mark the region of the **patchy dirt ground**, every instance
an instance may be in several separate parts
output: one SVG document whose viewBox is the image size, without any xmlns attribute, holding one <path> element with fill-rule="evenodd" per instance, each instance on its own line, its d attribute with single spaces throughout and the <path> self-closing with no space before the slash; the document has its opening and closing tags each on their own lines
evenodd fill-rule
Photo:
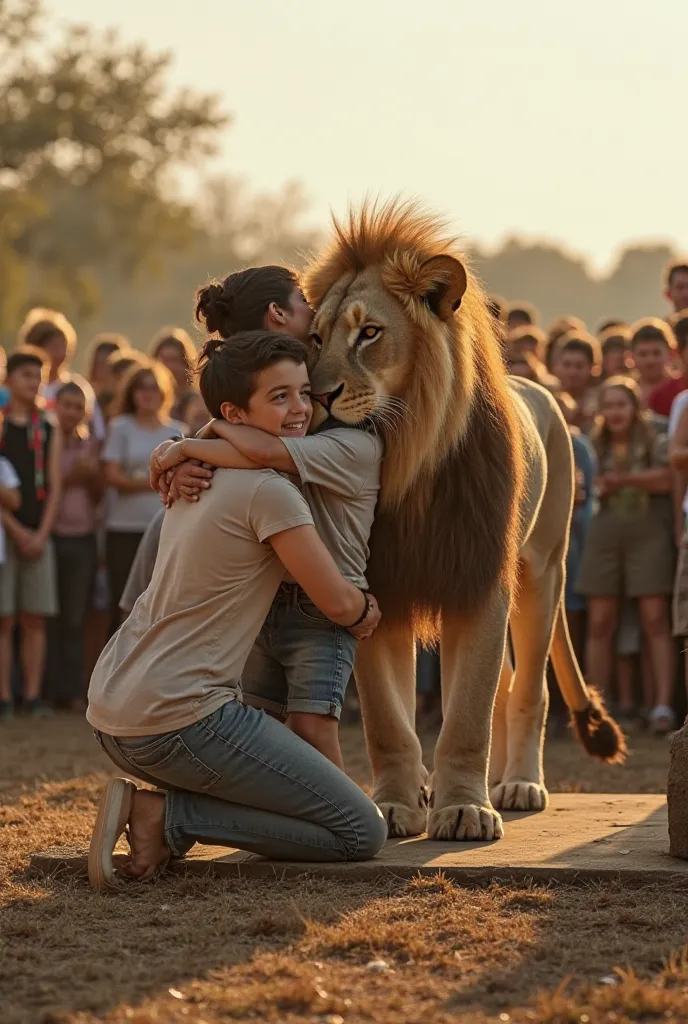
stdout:
<svg viewBox="0 0 688 1024">
<path fill-rule="evenodd" d="M 48 845 L 86 845 L 98 795 L 110 768 L 82 721 L 66 714 L 52 721 L 16 722 L 0 732 L 0 1024 L 83 1024 L 90 1021 L 209 1024 L 232 1021 L 317 1021 L 329 1024 L 446 1022 L 535 1021 L 556 1024 L 671 1020 L 688 1021 L 687 888 L 681 885 L 503 886 L 461 887 L 444 878 L 357 883 L 309 877 L 281 881 L 217 880 L 177 876 L 109 896 L 94 895 L 80 878 L 34 879 L 26 871 L 31 853 Z M 603 768 L 588 761 L 569 737 L 547 742 L 548 783 L 554 791 L 664 791 L 669 750 L 667 742 L 642 736 L 632 739 L 632 756 L 623 768 Z M 369 770 L 358 728 L 346 727 L 342 741 L 350 773 L 365 785 Z M 429 753 L 434 737 L 424 736 Z"/>
</svg>

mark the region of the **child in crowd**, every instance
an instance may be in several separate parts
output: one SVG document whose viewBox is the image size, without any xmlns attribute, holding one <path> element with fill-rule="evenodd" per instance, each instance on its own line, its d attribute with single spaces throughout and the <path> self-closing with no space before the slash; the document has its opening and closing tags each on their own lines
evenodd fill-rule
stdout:
<svg viewBox="0 0 688 1024">
<path fill-rule="evenodd" d="M 53 537 L 56 558 L 59 613 L 49 622 L 45 693 L 52 703 L 75 710 L 85 707 L 84 651 L 85 639 L 85 620 L 93 585 L 97 563 L 96 526 L 97 509 L 102 495 L 102 472 L 97 452 L 98 442 L 90 437 L 86 424 L 86 396 L 76 382 L 68 382 L 58 391 L 55 413 L 62 440 L 61 481 L 61 497 L 53 528 Z"/>
<path fill-rule="evenodd" d="M 9 357 L 7 367 L 7 384 L 10 394 L 0 441 L 0 452 L 12 465 L 20 481 L 21 503 L 15 511 L 4 510 L 3 517 L 7 535 L 7 558 L 0 574 L 0 716 L 9 717 L 13 710 L 11 684 L 14 627 L 17 620 L 20 628 L 25 707 L 32 715 L 43 715 L 47 710 L 40 699 L 45 659 L 46 619 L 58 612 L 54 557 L 51 533 L 60 498 L 61 437 L 43 413 L 38 398 L 42 384 L 45 358 L 41 350 L 19 347 Z"/>
<path fill-rule="evenodd" d="M 601 348 L 602 361 L 601 366 L 601 377 L 602 381 L 614 376 L 625 375 L 629 374 L 631 361 L 630 348 L 632 333 L 629 327 L 622 325 L 610 325 L 600 332 L 598 336 Z"/>
<path fill-rule="evenodd" d="M 592 428 L 597 411 L 599 376 L 601 365 L 601 351 L 597 339 L 587 333 L 573 331 L 564 335 L 557 344 L 556 372 L 561 384 L 561 389 L 570 395 L 577 404 L 579 411 L 579 418 L 576 424 L 586 435 Z"/>
<path fill-rule="evenodd" d="M 164 327 L 152 340 L 149 351 L 152 358 L 160 361 L 169 371 L 174 379 L 175 395 L 174 402 L 169 415 L 174 419 L 183 422 L 182 407 L 186 399 L 195 392 L 191 383 L 196 361 L 196 349 L 188 333 L 184 329 L 173 327 Z"/>
<path fill-rule="evenodd" d="M 35 308 L 29 312 L 19 332 L 19 344 L 40 349 L 45 353 L 47 365 L 47 378 L 43 386 L 42 394 L 45 411 L 53 412 L 57 393 L 63 384 L 73 380 L 82 388 L 86 396 L 89 418 L 92 414 L 95 401 L 95 395 L 89 383 L 81 375 L 70 373 L 69 366 L 76 347 L 76 332 L 64 315 L 53 310 L 40 308 Z M 102 440 L 104 435 L 97 439 Z"/>
<path fill-rule="evenodd" d="M 654 732 L 666 733 L 675 727 L 672 701 L 676 652 L 671 635 L 668 598 L 673 588 L 673 547 L 662 499 L 670 491 L 670 477 L 667 464 L 666 437 L 658 436 L 644 411 L 639 387 L 631 378 L 612 378 L 601 386 L 600 414 L 593 437 L 599 468 L 596 484 L 598 507 L 591 520 L 576 590 L 588 599 L 588 635 L 586 664 L 590 681 L 609 696 L 620 602 L 625 598 L 636 599 L 656 686 L 655 706 L 649 718 Z M 621 716 L 637 717 L 631 693 L 620 693 Z"/>
<path fill-rule="evenodd" d="M 667 400 L 663 396 L 662 384 L 672 385 L 672 379 L 669 368 L 671 358 L 676 346 L 673 332 L 666 322 L 657 318 L 652 317 L 638 321 L 632 325 L 631 350 L 637 383 L 639 388 L 643 407 L 648 409 L 652 394 L 660 396 L 660 408 L 667 408 Z M 668 412 L 662 412 L 652 408 L 661 415 L 668 416 Z"/>
<path fill-rule="evenodd" d="M 564 336 L 573 332 L 586 333 L 586 324 L 578 318 L 573 316 L 561 316 L 552 322 L 547 329 L 547 342 L 545 358 L 545 363 L 549 372 L 558 377 L 558 369 L 557 365 L 560 352 L 559 343 Z"/>
<path fill-rule="evenodd" d="M 366 589 L 367 546 L 379 488 L 382 444 L 373 433 L 333 423 L 311 437 L 300 436 L 300 425 L 276 438 L 246 426 L 245 418 L 220 419 L 218 403 L 210 407 L 216 440 L 183 440 L 162 456 L 165 468 L 188 456 L 215 466 L 239 468 L 247 463 L 273 469 L 298 477 L 320 534 L 343 576 L 357 586 Z M 353 637 L 326 619 L 292 580 L 284 583 L 248 660 L 242 678 L 244 701 L 285 719 L 290 728 L 343 769 L 337 730 L 347 685 L 352 673 L 356 644 Z M 244 271 L 229 276 L 221 285 L 213 283 L 198 293 L 197 317 L 209 332 L 229 339 L 238 330 L 262 322 L 305 340 L 313 317 L 293 274 L 284 268 L 274 267 Z M 278 408 L 285 397 L 277 393 L 273 398 Z"/>
<path fill-rule="evenodd" d="M 509 304 L 507 319 L 507 329 L 510 331 L 520 328 L 534 326 L 538 323 L 538 313 L 534 306 L 530 303 L 521 301 Z"/>
<path fill-rule="evenodd" d="M 106 421 L 100 396 L 105 387 L 107 372 L 108 359 L 116 353 L 120 353 L 128 349 L 129 345 L 126 338 L 122 335 L 111 333 L 103 333 L 96 336 L 90 344 L 88 358 L 88 380 L 96 396 L 93 409 L 92 426 L 92 433 L 95 440 L 101 442 L 105 439 L 106 431 Z"/>
<path fill-rule="evenodd" d="M 673 263 L 666 269 L 666 283 L 664 295 L 671 304 L 675 313 L 679 313 L 683 310 L 688 308 L 688 262 L 683 261 Z"/>
<path fill-rule="evenodd" d="M 648 407 L 656 414 L 663 417 L 670 417 L 675 399 L 688 388 L 688 310 L 682 314 L 671 318 L 668 329 L 662 320 L 663 332 L 669 334 L 670 340 L 675 342 L 678 374 L 666 379 L 657 384 L 650 392 L 648 400 Z"/>
<path fill-rule="evenodd" d="M 120 383 L 114 411 L 102 457 L 105 465 L 105 481 L 117 494 L 107 512 L 106 529 L 106 557 L 110 602 L 110 635 L 115 632 L 120 622 L 119 602 L 140 541 L 150 521 L 158 511 L 159 500 L 149 483 L 149 459 L 154 450 L 162 441 L 182 436 L 182 425 L 169 417 L 174 393 L 173 381 L 169 371 L 159 363 L 148 361 L 143 365 L 132 365 Z"/>
</svg>

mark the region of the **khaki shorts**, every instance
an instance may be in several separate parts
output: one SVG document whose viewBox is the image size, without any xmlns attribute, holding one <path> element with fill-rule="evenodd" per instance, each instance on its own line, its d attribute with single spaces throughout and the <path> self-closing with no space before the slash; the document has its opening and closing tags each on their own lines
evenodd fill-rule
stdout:
<svg viewBox="0 0 688 1024">
<path fill-rule="evenodd" d="M 576 589 L 578 593 L 588 597 L 619 597 L 636 598 L 646 596 L 669 595 L 673 593 L 674 570 L 674 544 L 667 524 L 657 516 L 650 515 L 638 520 L 624 520 L 603 511 L 592 519 L 589 527 Z"/>
<path fill-rule="evenodd" d="M 52 540 L 48 540 L 40 557 L 36 559 L 24 559 L 19 556 L 15 547 L 10 538 L 6 536 L 6 562 L 0 566 L 0 617 L 6 617 L 20 613 L 25 613 L 48 617 L 56 615 L 58 611 L 58 605 L 55 558 Z"/>
<path fill-rule="evenodd" d="M 679 551 L 673 596 L 673 632 L 676 637 L 688 637 L 688 528 L 683 535 Z"/>
</svg>

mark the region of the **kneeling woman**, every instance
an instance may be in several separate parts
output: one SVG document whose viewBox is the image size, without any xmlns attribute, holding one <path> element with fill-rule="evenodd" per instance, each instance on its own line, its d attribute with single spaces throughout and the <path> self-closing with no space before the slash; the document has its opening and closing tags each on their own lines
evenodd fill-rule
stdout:
<svg viewBox="0 0 688 1024">
<path fill-rule="evenodd" d="M 109 758 L 124 772 L 168 791 L 137 790 L 133 783 L 120 778 L 109 783 L 101 801 L 89 855 L 89 877 L 95 888 L 113 883 L 113 851 L 119 835 L 128 827 L 132 856 L 127 872 L 138 879 L 147 879 L 173 856 L 183 856 L 195 842 L 231 846 L 279 859 L 310 861 L 358 860 L 373 857 L 384 844 L 388 828 L 380 812 L 356 784 L 317 751 L 266 714 L 240 702 L 240 676 L 286 569 L 325 615 L 360 638 L 368 637 L 380 618 L 374 599 L 345 580 L 317 535 L 307 503 L 294 485 L 272 470 L 261 470 L 247 460 L 246 469 L 218 470 L 203 502 L 175 504 L 166 514 L 152 583 L 101 655 L 91 680 L 87 717 Z M 304 436 L 312 415 L 304 345 L 284 335 L 261 331 L 237 335 L 230 341 L 208 341 L 201 357 L 201 392 L 210 413 L 284 437 Z"/>
</svg>

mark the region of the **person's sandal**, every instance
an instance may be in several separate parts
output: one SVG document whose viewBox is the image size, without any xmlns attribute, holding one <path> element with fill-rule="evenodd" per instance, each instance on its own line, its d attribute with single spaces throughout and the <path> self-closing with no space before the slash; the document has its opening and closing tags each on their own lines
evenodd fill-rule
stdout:
<svg viewBox="0 0 688 1024">
<path fill-rule="evenodd" d="M 133 798 L 137 788 L 131 781 L 119 777 L 108 782 L 101 798 L 88 855 L 88 876 L 91 886 L 98 891 L 115 888 L 115 875 L 113 861 L 113 853 L 118 840 L 126 828 L 131 813 Z"/>
</svg>

